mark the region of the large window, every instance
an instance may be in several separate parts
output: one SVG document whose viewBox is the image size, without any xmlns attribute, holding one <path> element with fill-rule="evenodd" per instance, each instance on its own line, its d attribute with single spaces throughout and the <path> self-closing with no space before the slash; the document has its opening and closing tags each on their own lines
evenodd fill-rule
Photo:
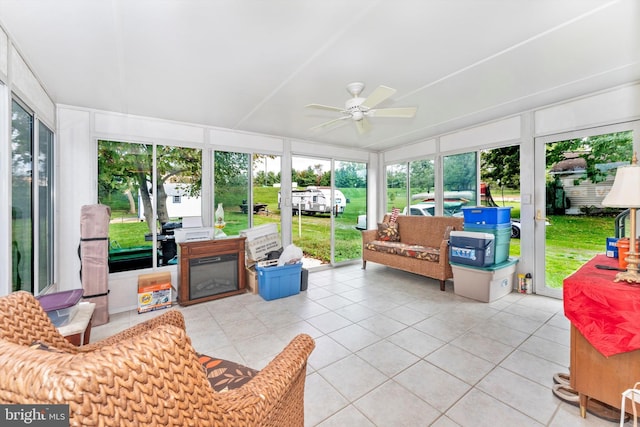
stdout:
<svg viewBox="0 0 640 427">
<path fill-rule="evenodd" d="M 33 168 L 33 135 L 34 131 L 33 124 L 34 120 L 33 115 L 24 108 L 18 102 L 12 101 L 12 133 L 11 137 L 12 151 L 12 286 L 14 291 L 19 290 L 33 291 L 33 238 L 32 233 L 33 225 L 32 208 L 33 192 L 32 188 Z"/>
<path fill-rule="evenodd" d="M 401 209 L 402 214 L 407 215 L 414 215 L 431 216 L 435 215 L 436 198 L 435 197 L 435 184 L 434 159 L 422 159 L 405 163 L 388 165 L 386 169 L 387 183 L 387 213 L 394 207 Z"/>
<path fill-rule="evenodd" d="M 356 227 L 360 216 L 365 216 L 367 211 L 367 167 L 366 163 L 346 161 L 335 161 L 335 194 L 334 205 L 338 214 L 335 218 L 335 239 L 334 258 L 335 262 L 346 261 L 361 258 L 362 252 L 362 240 L 360 232 Z"/>
<path fill-rule="evenodd" d="M 37 184 L 38 192 L 38 291 L 42 290 L 54 281 L 53 270 L 53 263 L 54 253 L 53 249 L 54 241 L 54 224 L 53 219 L 54 215 L 53 198 L 53 154 L 54 150 L 53 137 L 53 132 L 41 123 L 38 124 L 38 152 L 39 154 L 37 163 L 38 173 L 38 180 Z"/>
<path fill-rule="evenodd" d="M 476 152 L 470 152 L 461 154 L 446 156 L 443 159 L 443 176 L 444 204 L 443 209 L 444 215 L 454 215 L 461 210 L 458 202 L 463 201 L 466 206 L 477 206 L 477 197 L 478 165 Z M 454 203 L 453 205 L 446 203 L 448 202 Z"/>
<path fill-rule="evenodd" d="M 407 171 L 408 167 L 406 163 L 389 165 L 386 168 L 387 194 L 386 212 L 390 212 L 393 207 L 402 209 L 407 207 L 407 203 L 408 192 Z"/>
<path fill-rule="evenodd" d="M 177 263 L 174 230 L 182 226 L 182 218 L 187 217 L 198 217 L 202 215 L 201 192 L 202 154 L 200 149 L 161 145 L 108 141 L 98 141 L 98 201 L 111 207 L 109 263 L 110 273 L 173 264 Z"/>
<path fill-rule="evenodd" d="M 238 235 L 239 231 L 249 227 L 249 211 L 247 207 L 250 203 L 250 163 L 251 155 L 246 153 L 214 151 L 214 197 L 212 209 L 218 226 L 224 225 L 223 231 L 216 231 L 219 235 L 223 233 L 227 235 Z M 224 224 L 220 223 L 219 209 L 222 209 Z"/>
<path fill-rule="evenodd" d="M 37 294 L 53 282 L 53 214 L 53 132 L 41 123 L 35 120 L 33 114 L 17 101 L 12 100 L 12 131 L 11 135 L 12 171 L 11 193 L 12 197 L 12 271 L 12 291 L 23 290 Z"/>
<path fill-rule="evenodd" d="M 253 176 L 252 199 L 252 210 L 247 207 L 242 206 L 242 211 L 252 215 L 253 220 L 251 224 L 257 226 L 269 223 L 275 223 L 280 231 L 280 212 L 278 200 L 280 190 L 281 178 L 281 157 L 274 155 L 254 154 L 252 165 Z"/>
<path fill-rule="evenodd" d="M 411 197 L 410 206 L 405 213 L 411 215 L 435 215 L 435 188 L 434 161 L 429 159 L 411 161 L 408 166 L 409 168 L 409 189 Z"/>
</svg>

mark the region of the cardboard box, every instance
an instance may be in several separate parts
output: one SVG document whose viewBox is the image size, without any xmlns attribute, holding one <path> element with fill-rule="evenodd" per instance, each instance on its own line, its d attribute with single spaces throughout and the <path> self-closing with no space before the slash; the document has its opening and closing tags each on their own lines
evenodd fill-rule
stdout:
<svg viewBox="0 0 640 427">
<path fill-rule="evenodd" d="M 246 286 L 249 292 L 253 294 L 257 294 L 259 292 L 257 274 L 254 267 L 246 267 Z"/>
<path fill-rule="evenodd" d="M 266 258 L 269 252 L 280 249 L 281 244 L 276 223 L 271 223 L 240 231 L 240 236 L 246 237 L 245 247 L 246 259 L 246 266 L 253 266 L 256 262 Z"/>
<path fill-rule="evenodd" d="M 171 274 L 168 272 L 155 273 L 139 275 L 138 280 L 138 313 L 142 313 L 161 309 L 168 308 L 172 305 L 171 290 Z"/>
<path fill-rule="evenodd" d="M 492 302 L 512 292 L 516 265 L 519 260 L 516 258 L 510 258 L 506 261 L 489 267 L 476 267 L 451 263 L 454 277 L 454 294 L 484 302 Z"/>
<path fill-rule="evenodd" d="M 606 256 L 612 258 L 618 258 L 618 238 L 612 237 L 610 237 L 606 239 Z"/>
</svg>

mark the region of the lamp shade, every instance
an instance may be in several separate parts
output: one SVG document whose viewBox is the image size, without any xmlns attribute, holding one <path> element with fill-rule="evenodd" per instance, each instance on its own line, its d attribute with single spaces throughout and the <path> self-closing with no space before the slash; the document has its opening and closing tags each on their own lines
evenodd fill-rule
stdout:
<svg viewBox="0 0 640 427">
<path fill-rule="evenodd" d="M 618 167 L 613 186 L 602 202 L 603 206 L 619 208 L 640 208 L 640 166 L 634 163 L 630 165 Z"/>
</svg>

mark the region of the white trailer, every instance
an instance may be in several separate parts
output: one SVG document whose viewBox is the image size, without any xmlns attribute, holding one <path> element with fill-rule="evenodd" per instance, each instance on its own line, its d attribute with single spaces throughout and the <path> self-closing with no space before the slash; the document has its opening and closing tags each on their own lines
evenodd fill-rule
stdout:
<svg viewBox="0 0 640 427">
<path fill-rule="evenodd" d="M 346 206 L 346 199 L 340 190 L 335 190 L 333 202 L 331 199 L 331 190 L 328 188 L 308 187 L 304 190 L 293 190 L 291 200 L 293 214 L 300 212 L 304 214 L 328 214 L 333 211 L 336 215 L 343 213 Z"/>
</svg>

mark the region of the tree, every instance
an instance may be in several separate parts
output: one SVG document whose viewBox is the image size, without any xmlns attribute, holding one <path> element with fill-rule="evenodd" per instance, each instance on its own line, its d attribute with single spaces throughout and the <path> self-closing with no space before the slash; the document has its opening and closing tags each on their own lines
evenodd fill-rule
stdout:
<svg viewBox="0 0 640 427">
<path fill-rule="evenodd" d="M 495 184 L 496 187 L 518 189 L 520 186 L 520 145 L 510 146 L 481 151 L 481 176 L 483 181 L 489 184 Z"/>
<path fill-rule="evenodd" d="M 600 182 L 606 179 L 608 174 L 613 174 L 615 169 L 601 167 L 601 165 L 618 162 L 629 162 L 632 158 L 633 152 L 632 135 L 630 131 L 594 136 L 557 142 L 546 146 L 547 169 L 566 158 L 566 153 L 574 153 L 585 160 L 586 164 L 585 175 L 577 181 L 588 179 L 595 183 Z"/>
<path fill-rule="evenodd" d="M 475 152 L 461 154 L 448 156 L 445 156 L 443 165 L 444 171 L 444 190 L 452 191 L 471 190 L 476 190 L 476 169 Z"/>
<path fill-rule="evenodd" d="M 280 183 L 280 173 L 276 174 L 272 171 L 267 171 L 267 159 L 274 159 L 278 156 L 272 155 L 253 154 L 253 161 L 252 165 L 254 173 L 254 179 L 253 184 L 256 185 L 267 186 L 271 186 L 276 183 Z"/>
<path fill-rule="evenodd" d="M 366 165 L 362 163 L 346 162 L 341 162 L 340 167 L 335 170 L 335 185 L 339 188 L 364 188 L 366 185 Z"/>
<path fill-rule="evenodd" d="M 156 172 L 157 178 L 154 186 L 152 170 L 153 166 L 153 145 L 145 144 L 126 143 L 113 141 L 100 141 L 98 151 L 98 182 L 99 198 L 103 199 L 114 192 L 140 194 L 143 203 L 145 219 L 151 232 L 155 223 L 153 216 L 152 196 L 155 192 L 157 199 L 157 220 L 162 224 L 169 222 L 164 184 L 170 182 L 179 184 L 181 189 L 188 195 L 192 197 L 199 197 L 201 190 L 201 150 L 197 149 L 160 145 L 156 146 Z"/>
<path fill-rule="evenodd" d="M 435 185 L 435 178 L 433 160 L 423 160 L 413 161 L 409 163 L 410 171 L 410 183 L 412 194 L 431 191 Z"/>
</svg>

